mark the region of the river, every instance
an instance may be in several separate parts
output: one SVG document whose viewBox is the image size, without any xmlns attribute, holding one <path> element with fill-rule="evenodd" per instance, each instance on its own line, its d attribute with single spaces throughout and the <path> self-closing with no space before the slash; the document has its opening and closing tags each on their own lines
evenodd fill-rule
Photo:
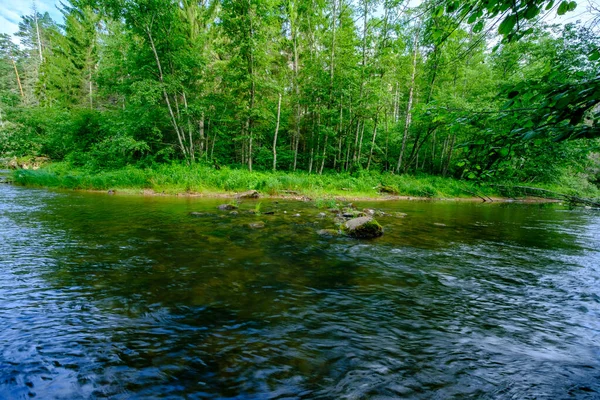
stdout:
<svg viewBox="0 0 600 400">
<path fill-rule="evenodd" d="M 384 237 L 368 241 L 316 235 L 317 230 L 334 226 L 327 211 L 304 202 L 260 200 L 261 215 L 248 215 L 243 211 L 256 209 L 257 201 L 243 201 L 238 216 L 215 209 L 224 200 L 168 197 L 145 197 L 43 190 L 0 184 L 0 399 L 150 399 L 567 399 L 600 399 L 600 212 L 551 204 L 428 202 L 395 202 L 357 203 L 358 208 L 373 207 L 396 215 L 377 218 L 385 229 Z M 263 220 L 265 229 L 250 229 L 249 222 Z M 209 213 L 199 217 L 188 215 L 192 211 Z"/>
</svg>

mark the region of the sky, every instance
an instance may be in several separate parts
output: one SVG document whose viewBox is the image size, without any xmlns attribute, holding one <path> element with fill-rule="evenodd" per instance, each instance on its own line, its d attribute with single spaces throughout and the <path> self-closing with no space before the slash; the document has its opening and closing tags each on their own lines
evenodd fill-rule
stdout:
<svg viewBox="0 0 600 400">
<path fill-rule="evenodd" d="M 18 25 L 22 15 L 32 14 L 32 11 L 34 2 L 31 0 L 0 0 L 0 33 L 15 34 L 18 29 Z M 35 3 L 40 13 L 48 12 L 53 20 L 60 21 L 62 16 L 55 5 L 60 4 L 58 0 L 36 0 Z"/>
<path fill-rule="evenodd" d="M 15 34 L 18 29 L 18 23 L 21 19 L 22 15 L 32 14 L 34 0 L 0 0 L 0 33 Z M 592 3 L 600 9 L 600 0 L 580 0 L 576 10 L 563 16 L 550 15 L 545 18 L 546 23 L 567 23 L 581 20 L 585 23 L 592 19 L 588 11 L 588 4 Z M 41 13 L 48 12 L 54 21 L 62 21 L 62 15 L 56 7 L 60 4 L 59 0 L 35 0 L 35 4 Z M 410 0 L 411 4 L 420 2 L 420 0 Z"/>
</svg>

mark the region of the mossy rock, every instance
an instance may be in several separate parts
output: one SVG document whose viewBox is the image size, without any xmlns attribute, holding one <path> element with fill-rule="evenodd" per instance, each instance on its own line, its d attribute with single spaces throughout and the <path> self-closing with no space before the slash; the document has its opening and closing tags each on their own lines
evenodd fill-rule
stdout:
<svg viewBox="0 0 600 400">
<path fill-rule="evenodd" d="M 367 216 L 362 217 L 358 217 L 345 222 L 342 226 L 342 230 L 346 235 L 354 238 L 365 239 L 374 238 L 379 237 L 383 235 L 383 228 L 374 218 Z"/>
</svg>

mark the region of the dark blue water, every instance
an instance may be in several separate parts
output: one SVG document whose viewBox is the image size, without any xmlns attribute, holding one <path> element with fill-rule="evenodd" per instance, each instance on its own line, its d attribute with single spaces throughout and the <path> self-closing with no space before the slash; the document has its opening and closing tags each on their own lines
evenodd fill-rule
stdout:
<svg viewBox="0 0 600 400">
<path fill-rule="evenodd" d="M 215 210 L 220 201 L 188 198 L 135 197 L 49 191 L 0 185 L 0 399 L 137 399 L 156 398 L 181 399 L 600 399 L 600 212 L 557 205 L 404 202 L 364 203 L 356 205 L 407 214 L 378 218 L 386 230 L 384 237 L 371 241 L 320 237 L 316 231 L 334 226 L 330 216 L 320 217 L 314 203 L 261 201 L 260 211 L 273 210 L 275 215 L 248 215 L 242 211 L 256 209 L 256 202 L 244 202 L 238 216 Z M 265 229 L 250 229 L 249 222 L 264 221 Z M 189 216 L 190 210 L 211 213 L 201 217 Z"/>
</svg>

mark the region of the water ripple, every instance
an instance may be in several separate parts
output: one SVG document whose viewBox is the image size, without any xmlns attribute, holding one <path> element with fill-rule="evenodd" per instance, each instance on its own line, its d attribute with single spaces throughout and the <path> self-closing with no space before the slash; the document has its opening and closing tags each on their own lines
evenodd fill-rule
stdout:
<svg viewBox="0 0 600 400">
<path fill-rule="evenodd" d="M 552 207 L 423 203 L 388 203 L 375 206 L 408 213 L 405 219 L 382 218 L 387 234 L 372 243 L 340 238 L 322 239 L 314 233 L 328 222 L 309 217 L 317 212 L 297 202 L 267 204 L 281 213 L 268 219 L 266 230 L 252 231 L 245 224 L 254 217 L 217 216 L 207 221 L 186 216 L 189 211 L 214 210 L 215 201 L 180 199 L 146 199 L 48 191 L 2 186 L 0 194 L 0 398 L 84 399 L 91 398 L 132 399 L 152 398 L 289 399 L 589 399 L 600 398 L 600 218 L 597 213 Z M 302 218 L 290 216 L 301 210 Z"/>
</svg>

